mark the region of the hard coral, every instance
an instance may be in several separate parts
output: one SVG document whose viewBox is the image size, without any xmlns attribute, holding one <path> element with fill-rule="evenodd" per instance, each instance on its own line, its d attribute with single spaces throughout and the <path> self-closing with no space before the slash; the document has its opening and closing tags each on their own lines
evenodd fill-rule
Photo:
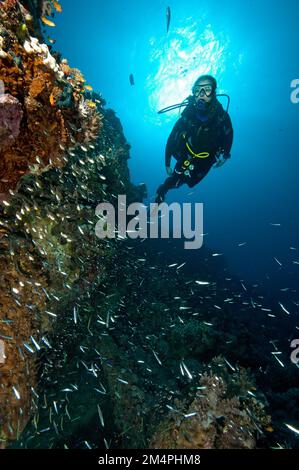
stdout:
<svg viewBox="0 0 299 470">
<path fill-rule="evenodd" d="M 1 9 L 2 7 L 3 9 L 4 10 L 8 10 L 14 7 L 15 7 L 18 2 L 17 0 L 4 0 L 0 2 Z"/>
<path fill-rule="evenodd" d="M 13 144 L 15 140 L 18 136 L 20 131 L 20 125 L 23 114 L 22 108 L 20 103 L 17 98 L 14 97 L 9 94 L 0 95 L 0 149 L 9 146 Z"/>
<path fill-rule="evenodd" d="M 179 403 L 176 404 L 178 411 L 171 414 L 160 426 L 153 438 L 150 445 L 151 448 L 177 448 L 184 449 L 188 448 L 195 449 L 207 448 L 211 449 L 220 448 L 254 448 L 256 444 L 255 434 L 260 425 L 269 425 L 269 419 L 259 405 L 257 414 L 257 402 L 253 399 L 247 400 L 246 405 L 239 400 L 238 396 L 228 397 L 227 392 L 227 384 L 220 376 L 205 373 L 199 381 L 199 389 L 189 407 Z"/>
<path fill-rule="evenodd" d="M 5 58 L 7 57 L 7 53 L 3 50 L 4 42 L 4 38 L 0 36 L 0 58 Z"/>
<path fill-rule="evenodd" d="M 51 15 L 53 12 L 53 6 L 51 1 L 49 0 L 43 0 L 41 10 L 42 16 L 51 16 Z"/>
</svg>

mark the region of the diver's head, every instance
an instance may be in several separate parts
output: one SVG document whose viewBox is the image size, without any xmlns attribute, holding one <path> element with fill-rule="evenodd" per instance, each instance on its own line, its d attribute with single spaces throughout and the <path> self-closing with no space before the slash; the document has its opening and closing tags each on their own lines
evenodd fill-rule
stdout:
<svg viewBox="0 0 299 470">
<path fill-rule="evenodd" d="M 210 105 L 215 98 L 216 94 L 217 83 L 215 78 L 210 75 L 201 75 L 196 81 L 192 89 L 193 95 L 195 99 L 195 103 L 198 109 L 203 111 L 208 109 Z"/>
</svg>

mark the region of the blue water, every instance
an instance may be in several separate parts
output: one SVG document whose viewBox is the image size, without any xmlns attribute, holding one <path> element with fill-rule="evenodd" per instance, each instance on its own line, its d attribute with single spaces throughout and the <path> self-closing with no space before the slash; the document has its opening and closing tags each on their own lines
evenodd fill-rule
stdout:
<svg viewBox="0 0 299 470">
<path fill-rule="evenodd" d="M 106 2 L 94 0 L 85 3 L 77 0 L 62 0 L 63 13 L 55 17 L 56 29 L 47 28 L 52 37 L 57 40 L 55 47 L 67 58 L 71 66 L 78 67 L 94 90 L 102 93 L 109 107 L 113 108 L 121 120 L 126 138 L 132 146 L 129 164 L 132 181 L 137 184 L 146 182 L 151 202 L 156 189 L 165 179 L 164 150 L 167 138 L 179 115 L 177 111 L 171 114 L 156 115 L 159 108 L 182 101 L 189 95 L 192 84 L 201 73 L 211 73 L 217 78 L 219 91 L 228 93 L 231 98 L 230 112 L 235 133 L 231 160 L 220 169 L 212 170 L 203 182 L 192 190 L 185 186 L 167 193 L 167 202 L 204 202 L 204 243 L 227 258 L 231 271 L 245 280 L 267 285 L 279 297 L 280 289 L 298 285 L 299 264 L 294 263 L 299 257 L 298 183 L 299 161 L 298 143 L 299 105 L 291 103 L 291 81 L 299 77 L 298 49 L 299 37 L 298 25 L 299 3 L 295 0 L 273 2 L 269 0 L 217 0 L 212 1 L 179 0 L 170 2 L 135 0 L 125 2 L 113 0 Z M 166 35 L 166 6 L 170 6 L 172 15 L 169 31 Z M 135 86 L 130 85 L 129 76 L 134 74 Z"/>
</svg>

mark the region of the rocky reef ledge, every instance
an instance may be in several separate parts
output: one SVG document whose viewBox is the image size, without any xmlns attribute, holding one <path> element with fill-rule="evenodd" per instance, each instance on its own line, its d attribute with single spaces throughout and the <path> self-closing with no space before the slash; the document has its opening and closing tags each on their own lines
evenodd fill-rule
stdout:
<svg viewBox="0 0 299 470">
<path fill-rule="evenodd" d="M 124 136 L 120 122 L 112 110 L 104 108 L 105 103 L 101 96 L 91 92 L 79 70 L 70 68 L 68 63 L 43 42 L 38 18 L 50 13 L 51 2 L 22 2 L 9 0 L 0 2 L 0 185 L 1 200 L 0 241 L 1 273 L 0 302 L 0 339 L 4 342 L 6 360 L 0 367 L 1 380 L 0 391 L 0 436 L 3 441 L 19 436 L 32 413 L 32 400 L 36 400 L 37 364 L 35 353 L 48 343 L 45 336 L 55 329 L 56 305 L 75 301 L 83 290 L 96 288 L 108 274 L 116 247 L 98 241 L 94 234 L 96 204 L 101 201 L 112 201 L 118 192 L 125 194 L 131 202 L 140 200 L 141 191 L 130 183 L 127 162 L 130 147 Z"/>
</svg>

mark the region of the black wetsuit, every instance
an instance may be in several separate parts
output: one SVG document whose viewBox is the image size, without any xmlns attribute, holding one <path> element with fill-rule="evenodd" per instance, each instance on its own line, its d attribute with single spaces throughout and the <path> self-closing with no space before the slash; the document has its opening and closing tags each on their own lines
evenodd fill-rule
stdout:
<svg viewBox="0 0 299 470">
<path fill-rule="evenodd" d="M 167 141 L 165 156 L 165 165 L 169 168 L 172 155 L 177 161 L 174 171 L 157 190 L 157 199 L 164 199 L 165 195 L 169 189 L 178 187 L 185 183 L 190 187 L 193 187 L 203 179 L 216 161 L 216 156 L 222 154 L 225 158 L 229 158 L 233 140 L 233 130 L 231 120 L 228 114 L 223 108 L 219 101 L 215 98 L 211 104 L 206 119 L 198 113 L 193 99 L 191 98 L 189 104 L 183 112 L 181 117 L 176 123 Z"/>
</svg>

